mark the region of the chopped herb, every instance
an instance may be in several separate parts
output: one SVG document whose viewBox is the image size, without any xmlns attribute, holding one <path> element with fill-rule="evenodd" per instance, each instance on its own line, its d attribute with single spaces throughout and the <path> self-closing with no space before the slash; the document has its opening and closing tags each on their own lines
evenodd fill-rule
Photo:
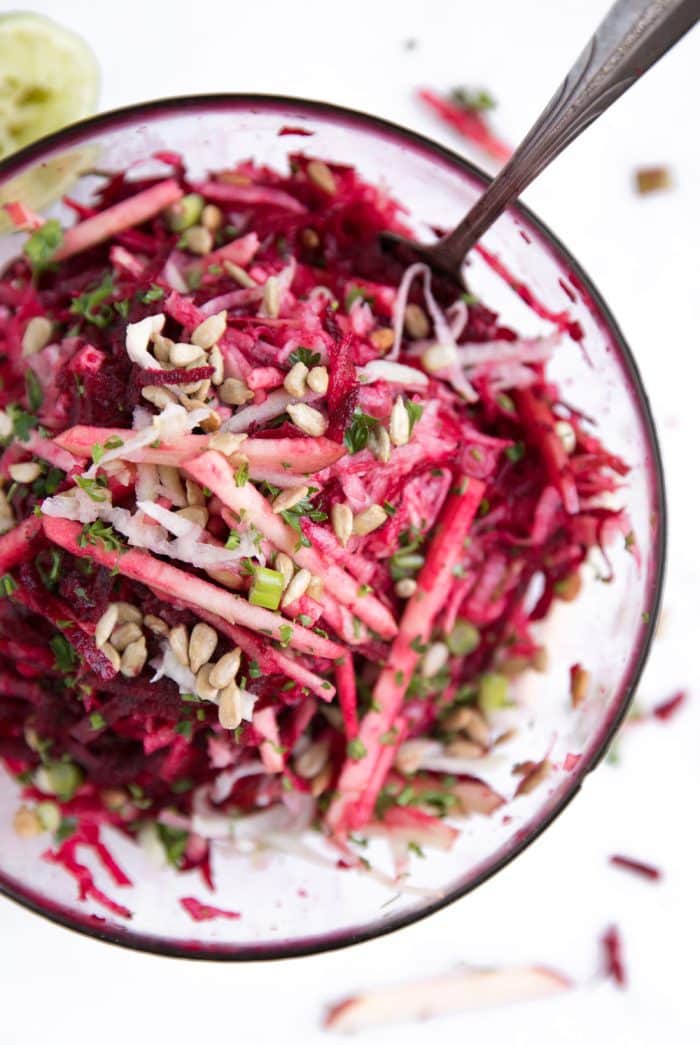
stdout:
<svg viewBox="0 0 700 1045">
<path fill-rule="evenodd" d="M 307 614 L 301 613 L 298 618 L 299 623 L 304 627 L 310 627 L 313 623 L 313 619 Z"/>
<path fill-rule="evenodd" d="M 282 777 L 282 787 L 283 791 L 288 792 L 294 790 L 294 785 L 292 781 L 287 775 Z"/>
<path fill-rule="evenodd" d="M 412 786 L 405 786 L 396 797 L 396 804 L 401 807 L 407 806 L 413 802 L 415 798 L 415 792 Z"/>
<path fill-rule="evenodd" d="M 405 674 L 401 669 L 395 672 L 394 678 L 396 685 L 400 686 L 404 684 Z"/>
<path fill-rule="evenodd" d="M 191 721 L 187 720 L 183 720 L 174 726 L 174 732 L 182 736 L 186 739 L 191 739 L 193 732 L 193 725 Z"/>
<path fill-rule="evenodd" d="M 524 443 L 519 441 L 513 445 L 506 448 L 504 452 L 507 458 L 512 462 L 516 463 L 522 459 L 525 455 L 525 447 Z"/>
<path fill-rule="evenodd" d="M 461 299 L 466 305 L 470 306 L 475 305 L 479 303 L 478 297 L 474 294 L 470 292 L 465 292 L 461 294 Z"/>
<path fill-rule="evenodd" d="M 107 327 L 114 317 L 114 311 L 111 305 L 105 304 L 105 300 L 114 293 L 114 283 L 111 271 L 102 280 L 99 284 L 74 299 L 70 308 L 70 313 L 82 316 L 86 321 L 100 328 Z"/>
<path fill-rule="evenodd" d="M 168 862 L 174 867 L 179 868 L 182 864 L 188 839 L 188 833 L 185 829 L 174 828 L 161 823 L 156 823 L 156 828 L 159 839 L 165 850 Z"/>
<path fill-rule="evenodd" d="M 291 508 L 283 510 L 280 514 L 285 521 L 297 534 L 299 538 L 297 546 L 311 547 L 311 543 L 302 530 L 300 520 L 304 517 L 314 522 L 324 522 L 328 517 L 326 513 L 314 507 L 311 498 L 317 491 L 316 487 L 311 487 L 307 496 Z"/>
<path fill-rule="evenodd" d="M 240 546 L 241 540 L 240 536 L 237 531 L 231 530 L 227 539 L 225 543 L 225 548 L 228 550 L 236 550 Z"/>
<path fill-rule="evenodd" d="M 408 850 L 416 855 L 420 858 L 425 858 L 425 854 L 423 850 L 417 842 L 413 841 L 409 841 L 407 845 Z"/>
<path fill-rule="evenodd" d="M 107 494 L 104 489 L 107 485 L 107 481 L 105 477 L 99 476 L 96 478 L 91 478 L 85 475 L 74 475 L 73 479 L 76 485 L 88 495 L 91 500 L 102 503 L 107 500 Z"/>
<path fill-rule="evenodd" d="M 163 288 L 154 284 L 146 291 L 141 293 L 138 295 L 141 302 L 145 304 L 149 304 L 160 300 L 165 297 L 165 292 Z"/>
<path fill-rule="evenodd" d="M 24 244 L 23 251 L 29 262 L 34 272 L 38 273 L 45 269 L 51 264 L 53 256 L 63 240 L 63 232 L 59 222 L 55 219 L 51 219 L 46 222 L 29 237 Z"/>
<path fill-rule="evenodd" d="M 428 645 L 422 641 L 421 637 L 417 635 L 411 640 L 410 644 L 410 648 L 415 652 L 421 655 L 427 651 Z"/>
<path fill-rule="evenodd" d="M 186 703 L 201 703 L 201 698 L 197 695 L 193 693 L 181 693 L 181 700 Z"/>
<path fill-rule="evenodd" d="M 321 355 L 304 346 L 300 346 L 292 352 L 289 357 L 289 362 L 293 365 L 299 362 L 303 363 L 309 369 L 319 364 L 321 360 Z"/>
<path fill-rule="evenodd" d="M 22 442 L 26 442 L 29 438 L 31 430 L 39 426 L 38 418 L 26 412 L 20 407 L 10 403 L 7 408 L 7 412 L 11 419 L 13 424 L 13 435 Z"/>
<path fill-rule="evenodd" d="M 102 729 L 106 726 L 106 721 L 100 712 L 92 712 L 89 717 L 91 728 L 95 731 Z"/>
<path fill-rule="evenodd" d="M 359 300 L 364 300 L 371 308 L 375 302 L 374 297 L 361 287 L 351 287 L 346 293 L 344 305 L 346 313 L 350 311 L 354 303 Z"/>
<path fill-rule="evenodd" d="M 14 593 L 17 589 L 17 585 L 14 579 L 11 575 L 6 573 L 0 579 L 0 597 L 7 597 Z"/>
<path fill-rule="evenodd" d="M 28 368 L 25 374 L 25 386 L 28 405 L 31 411 L 37 411 L 41 407 L 44 397 L 42 388 L 38 378 L 33 369 Z"/>
<path fill-rule="evenodd" d="M 58 827 L 54 835 L 55 842 L 59 845 L 73 836 L 77 828 L 77 819 L 73 817 L 64 817 Z"/>
<path fill-rule="evenodd" d="M 347 448 L 352 455 L 366 448 L 371 433 L 376 427 L 378 423 L 377 419 L 361 411 L 355 411 L 351 420 L 350 424 L 346 429 L 344 435 L 344 441 Z"/>
<path fill-rule="evenodd" d="M 124 319 L 128 316 L 130 308 L 130 301 L 127 299 L 113 301 L 113 307 L 119 316 Z"/>
<path fill-rule="evenodd" d="M 347 748 L 347 754 L 350 759 L 354 761 L 360 760 L 366 756 L 367 752 L 365 745 L 360 738 L 355 738 L 348 743 Z"/>
<path fill-rule="evenodd" d="M 412 433 L 414 426 L 420 419 L 423 413 L 424 409 L 423 405 L 419 404 L 408 399 L 405 400 L 405 405 L 409 420 L 409 434 Z"/>
<path fill-rule="evenodd" d="M 111 525 L 106 524 L 100 520 L 97 520 L 93 523 L 84 525 L 78 539 L 78 543 L 79 547 L 83 548 L 89 545 L 97 545 L 98 541 L 101 542 L 106 551 L 121 551 L 125 549 L 125 545 L 121 539 L 115 532 Z"/>
<path fill-rule="evenodd" d="M 367 584 L 362 584 L 358 587 L 357 592 L 358 596 L 362 597 L 368 594 L 373 590 L 371 586 Z"/>
<path fill-rule="evenodd" d="M 262 676 L 262 671 L 258 662 L 254 659 L 249 662 L 249 674 L 251 678 L 258 678 Z"/>
<path fill-rule="evenodd" d="M 511 397 L 504 393 L 502 393 L 496 396 L 496 401 L 499 407 L 504 411 L 508 413 L 514 414 L 516 411 L 514 403 Z"/>
<path fill-rule="evenodd" d="M 483 498 L 480 503 L 478 507 L 478 515 L 481 517 L 487 515 L 490 510 L 490 503 L 487 498 Z"/>
<path fill-rule="evenodd" d="M 482 88 L 474 89 L 466 87 L 460 87 L 453 89 L 450 93 L 450 100 L 457 107 L 468 112 L 481 112 L 494 109 L 496 106 L 496 102 L 493 96 L 486 90 Z"/>
<path fill-rule="evenodd" d="M 194 786 L 193 781 L 187 778 L 181 778 L 171 783 L 171 789 L 174 794 L 182 794 L 191 791 Z"/>
<path fill-rule="evenodd" d="M 234 474 L 235 483 L 237 487 L 242 487 L 246 485 L 249 478 L 249 465 L 246 459 L 238 468 Z"/>
<path fill-rule="evenodd" d="M 328 633 L 324 630 L 318 627 L 313 628 L 314 633 L 325 639 L 328 639 Z"/>
<path fill-rule="evenodd" d="M 288 646 L 293 634 L 293 629 L 291 625 L 284 624 L 279 627 L 279 638 L 280 644 L 284 647 Z"/>
<path fill-rule="evenodd" d="M 68 673 L 73 671 L 76 665 L 77 659 L 77 655 L 75 650 L 63 635 L 57 635 L 52 638 L 49 644 L 54 654 L 55 660 L 54 667 L 62 673 Z"/>
<path fill-rule="evenodd" d="M 398 735 L 398 729 L 394 726 L 380 736 L 380 744 L 387 746 L 395 745 Z"/>
</svg>

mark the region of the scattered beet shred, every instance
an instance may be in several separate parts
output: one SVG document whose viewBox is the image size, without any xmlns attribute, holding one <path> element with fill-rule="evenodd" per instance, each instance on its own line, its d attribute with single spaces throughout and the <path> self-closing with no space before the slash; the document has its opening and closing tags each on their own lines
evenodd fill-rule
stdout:
<svg viewBox="0 0 700 1045">
<path fill-rule="evenodd" d="M 599 505 L 627 470 L 562 403 L 545 370 L 567 333 L 561 323 L 544 337 L 522 339 L 480 301 L 457 295 L 420 264 L 404 270 L 378 247 L 379 230 L 405 231 L 400 205 L 349 167 L 294 153 L 287 175 L 247 162 L 191 181 L 178 155 L 161 152 L 168 176 L 140 178 L 137 167 L 105 179 L 91 207 L 68 199 L 77 221 L 67 230 L 17 204 L 7 209 L 27 238 L 0 278 L 2 488 L 0 505 L 0 757 L 26 790 L 14 824 L 22 837 L 50 831 L 54 838 L 48 857 L 75 875 L 82 893 L 124 917 L 128 912 L 101 894 L 78 858 L 82 847 L 95 851 L 118 886 L 129 884 L 100 841 L 103 827 L 118 829 L 179 869 L 199 868 L 209 882 L 213 839 L 233 835 L 246 814 L 261 834 L 320 827 L 351 867 L 360 861 L 350 844 L 358 833 L 389 835 L 397 853 L 424 845 L 450 848 L 458 832 L 440 821 L 445 814 L 493 813 L 504 800 L 469 770 L 494 741 L 491 715 L 510 701 L 512 678 L 543 659 L 530 627 L 558 600 L 575 598 L 587 552 L 625 527 L 624 516 Z M 446 756 L 465 771 L 445 777 L 440 768 Z M 526 599 L 536 583 L 542 591 L 533 608 Z"/>
</svg>

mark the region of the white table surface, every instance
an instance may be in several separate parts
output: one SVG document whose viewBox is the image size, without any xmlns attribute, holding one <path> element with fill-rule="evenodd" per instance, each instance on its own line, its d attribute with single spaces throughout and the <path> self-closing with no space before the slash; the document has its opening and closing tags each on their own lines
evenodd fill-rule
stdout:
<svg viewBox="0 0 700 1045">
<path fill-rule="evenodd" d="M 127 952 L 74 935 L 0 899 L 0 1044 L 29 1045 L 40 1042 L 111 1045 L 156 1041 L 176 1045 L 215 1041 L 320 1043 L 334 1040 L 319 1025 L 324 1005 L 364 986 L 446 971 L 461 961 L 479 965 L 534 961 L 554 965 L 585 982 L 597 967 L 599 934 L 612 921 L 621 927 L 629 966 L 629 989 L 623 994 L 607 984 L 585 987 L 555 1000 L 392 1029 L 386 1039 L 412 1045 L 438 1039 L 442 1042 L 650 1045 L 700 1042 L 696 959 L 700 920 L 696 797 L 700 783 L 697 635 L 698 540 L 697 503 L 700 243 L 697 61 L 700 35 L 689 36 L 544 176 L 525 197 L 593 275 L 633 346 L 649 391 L 663 443 L 672 515 L 665 618 L 638 696 L 648 706 L 683 685 L 692 693 L 687 708 L 668 726 L 644 725 L 623 740 L 621 765 L 600 767 L 565 814 L 518 860 L 469 898 L 401 933 L 326 956 L 265 964 L 225 965 L 176 961 Z M 461 144 L 412 101 L 414 86 L 487 85 L 499 99 L 497 125 L 513 142 L 525 130 L 606 8 L 606 0 L 481 0 L 377 0 L 281 2 L 126 0 L 35 0 L 33 7 L 80 31 L 93 46 L 103 70 L 102 107 L 109 108 L 169 94 L 232 90 L 294 94 L 329 100 L 381 114 L 459 148 Z M 630 190 L 633 168 L 658 162 L 673 167 L 675 191 L 641 199 Z M 607 856 L 617 850 L 661 864 L 666 878 L 658 887 L 607 867 Z M 360 1039 L 371 1045 L 383 1039 L 374 1031 Z M 408 37 L 418 41 L 414 51 L 402 46 Z"/>
</svg>

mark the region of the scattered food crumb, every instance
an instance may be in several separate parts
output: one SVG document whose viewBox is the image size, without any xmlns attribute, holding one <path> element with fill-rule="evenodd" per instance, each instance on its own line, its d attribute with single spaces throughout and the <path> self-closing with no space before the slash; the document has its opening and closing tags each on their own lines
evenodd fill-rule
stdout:
<svg viewBox="0 0 700 1045">
<path fill-rule="evenodd" d="M 193 920 L 199 922 L 211 920 L 221 917 L 231 919 L 238 919 L 242 916 L 237 912 L 227 911 L 214 906 L 205 904 L 192 897 L 186 897 L 179 900 L 180 904 L 186 912 Z"/>
<path fill-rule="evenodd" d="M 662 877 L 662 873 L 660 869 L 650 864 L 617 854 L 614 854 L 609 859 L 610 864 L 649 879 L 659 881 Z"/>
<path fill-rule="evenodd" d="M 622 944 L 619 931 L 616 926 L 610 926 L 601 938 L 601 944 L 603 949 L 604 975 L 613 979 L 620 988 L 624 988 L 627 983 L 627 975 L 622 954 Z"/>
<path fill-rule="evenodd" d="M 413 51 L 417 48 L 418 44 L 418 40 L 412 37 L 406 39 L 403 44 L 404 50 L 409 51 Z"/>
<path fill-rule="evenodd" d="M 687 692 L 684 690 L 679 690 L 666 700 L 654 706 L 651 711 L 652 716 L 662 721 L 667 721 L 673 717 L 683 706 L 687 698 Z"/>
<path fill-rule="evenodd" d="M 534 966 L 484 970 L 460 969 L 439 977 L 403 983 L 395 986 L 376 989 L 346 999 L 330 1009 L 324 1021 L 326 1028 L 343 1033 L 353 1033 L 373 1027 L 395 1023 L 416 1021 L 466 1010 L 504 1005 L 549 997 L 569 989 L 574 985 L 566 976 L 546 968 Z"/>
<path fill-rule="evenodd" d="M 635 172 L 636 189 L 638 194 L 644 195 L 659 191 L 667 191 L 673 187 L 673 183 L 670 170 L 664 166 L 639 168 Z"/>
</svg>

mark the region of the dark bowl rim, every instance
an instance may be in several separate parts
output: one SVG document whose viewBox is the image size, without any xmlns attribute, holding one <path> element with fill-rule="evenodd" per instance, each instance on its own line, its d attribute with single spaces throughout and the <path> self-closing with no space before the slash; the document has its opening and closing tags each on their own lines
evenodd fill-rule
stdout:
<svg viewBox="0 0 700 1045">
<path fill-rule="evenodd" d="M 560 240 L 528 207 L 519 202 L 509 210 L 523 217 L 578 279 L 619 353 L 645 431 L 657 518 L 654 530 L 654 572 L 648 583 L 650 595 L 643 636 L 637 642 L 636 658 L 625 680 L 621 698 L 600 731 L 598 744 L 570 775 L 570 783 L 526 833 L 467 885 L 460 886 L 416 911 L 410 911 L 373 926 L 290 944 L 243 945 L 238 949 L 195 941 L 189 946 L 138 933 L 130 933 L 127 927 L 102 925 L 86 915 L 84 920 L 48 907 L 38 896 L 15 888 L 0 877 L 0 894 L 54 923 L 78 933 L 131 950 L 160 956 L 215 961 L 267 961 L 316 955 L 373 940 L 420 921 L 459 900 L 495 875 L 540 837 L 580 790 L 583 781 L 605 756 L 631 704 L 649 654 L 660 609 L 667 556 L 667 507 L 664 472 L 657 431 L 638 367 L 631 350 L 612 313 L 594 283 Z M 0 162 L 0 181 L 59 146 L 79 143 L 85 135 L 137 119 L 200 110 L 255 108 L 278 110 L 303 109 L 312 115 L 358 124 L 406 142 L 413 149 L 420 149 L 485 185 L 493 179 L 465 157 L 423 135 L 381 117 L 328 102 L 275 94 L 221 92 L 160 98 L 98 113 L 33 142 Z"/>
</svg>

